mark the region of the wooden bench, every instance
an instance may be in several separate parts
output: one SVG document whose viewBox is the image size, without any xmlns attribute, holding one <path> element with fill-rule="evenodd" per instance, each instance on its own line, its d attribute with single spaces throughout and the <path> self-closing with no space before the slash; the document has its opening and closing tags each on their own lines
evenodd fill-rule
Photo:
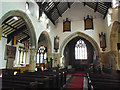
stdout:
<svg viewBox="0 0 120 90">
<path fill-rule="evenodd" d="M 66 80 L 65 79 L 64 77 L 63 79 L 63 74 L 60 72 L 52 72 L 46 71 L 48 72 L 26 72 L 22 74 L 27 75 L 34 75 L 47 76 L 52 75 L 56 77 L 54 78 L 56 83 L 56 85 L 54 85 L 58 87 L 58 88 L 62 87 Z"/>
<path fill-rule="evenodd" d="M 17 75 L 14 75 L 13 72 L 14 70 L 5 70 L 5 72 L 9 71 L 7 72 L 9 73 L 3 73 L 3 78 L 2 76 L 3 82 L 3 90 L 6 88 L 15 89 L 22 88 L 26 89 L 26 88 L 30 87 L 30 89 L 35 88 L 58 88 L 58 89 L 62 87 L 66 82 L 66 73 L 65 69 L 61 70 L 63 69 L 59 70 L 56 70 L 56 72 L 47 70 L 48 71 L 40 72 L 42 71 L 35 72 L 31 72 L 17 73 Z"/>
<path fill-rule="evenodd" d="M 9 76 L 11 75 L 7 76 L 5 74 L 2 80 L 3 85 L 5 88 L 5 85 L 9 85 L 12 87 L 10 88 L 16 88 L 17 85 L 14 85 L 15 82 L 15 84 L 19 84 L 19 85 L 21 89 L 21 85 L 24 85 L 22 86 L 27 85 L 27 87 L 32 87 L 30 86 L 34 87 L 34 86 L 38 88 L 49 88 L 49 79 L 47 77 L 43 77 L 39 78 L 41 77 L 37 78 L 33 78 L 18 76 Z M 6 83 L 7 83 L 8 84 L 6 84 Z M 26 84 L 25 85 L 25 83 L 26 83 Z M 42 84 L 41 85 L 41 83 L 42 83 Z M 13 87 L 13 86 L 14 86 L 15 87 Z M 23 86 L 23 88 L 24 88 L 24 87 Z"/>
<path fill-rule="evenodd" d="M 105 74 L 106 75 L 96 74 L 92 74 L 88 75 L 89 79 L 88 77 L 89 82 L 88 80 L 89 84 L 89 86 L 88 86 L 90 90 L 92 89 L 97 90 L 119 90 L 120 88 L 119 84 L 120 86 L 120 82 L 119 77 L 117 77 L 113 75 Z"/>
</svg>

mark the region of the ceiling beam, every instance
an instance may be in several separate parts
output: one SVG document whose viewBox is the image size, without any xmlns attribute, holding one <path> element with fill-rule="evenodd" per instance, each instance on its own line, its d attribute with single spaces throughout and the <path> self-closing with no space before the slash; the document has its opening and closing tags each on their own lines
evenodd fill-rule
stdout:
<svg viewBox="0 0 120 90">
<path fill-rule="evenodd" d="M 14 29 L 18 29 L 12 26 L 7 23 L 3 23 L 6 25 Z"/>
<path fill-rule="evenodd" d="M 8 44 L 14 36 L 17 35 L 26 29 L 27 29 L 26 25 L 22 26 L 21 28 L 17 29 L 13 32 L 11 34 L 7 35 L 8 40 L 7 41 Z"/>
<path fill-rule="evenodd" d="M 52 13 L 57 6 L 60 2 L 56 2 L 55 1 L 54 6 L 49 12 L 49 14 Z"/>
<path fill-rule="evenodd" d="M 20 18 L 20 19 L 10 24 L 13 25 L 14 23 L 14 25 L 18 24 L 17 21 L 18 23 L 21 19 L 22 21 L 21 22 L 24 20 Z"/>
<path fill-rule="evenodd" d="M 9 17 L 5 20 L 2 22 L 2 24 L 6 22 L 12 18 L 14 17 L 12 16 L 10 17 Z"/>
<path fill-rule="evenodd" d="M 106 11 L 103 17 L 104 20 L 106 16 L 108 11 L 109 7 L 107 7 Z"/>
<path fill-rule="evenodd" d="M 42 15 L 42 2 L 35 2 L 38 4 L 39 8 L 39 18 L 38 18 L 39 20 Z"/>
<path fill-rule="evenodd" d="M 86 2 L 83 2 L 85 7 L 86 3 Z"/>
<path fill-rule="evenodd" d="M 30 38 L 29 34 L 28 36 L 24 38 L 21 40 L 20 41 L 21 44 L 22 42 L 28 40 Z"/>
<path fill-rule="evenodd" d="M 96 4 L 94 11 L 95 13 L 97 11 L 98 3 L 97 1 Z"/>
<path fill-rule="evenodd" d="M 59 10 L 57 6 L 56 7 L 57 11 L 60 17 L 62 17 L 62 15 L 61 15 Z M 55 3 L 54 2 L 54 4 L 55 4 Z"/>
<path fill-rule="evenodd" d="M 110 7 L 112 7 L 112 3 L 110 2 L 103 2 L 105 6 Z"/>
<path fill-rule="evenodd" d="M 42 8 L 42 9 L 46 15 L 51 21 L 55 26 L 55 23 L 50 16 L 50 14 L 46 13 L 45 8 L 47 4 L 46 2 L 42 4 L 37 3 L 40 8 Z"/>
<path fill-rule="evenodd" d="M 42 10 L 40 6 L 39 9 L 39 20 L 42 15 Z"/>
<path fill-rule="evenodd" d="M 50 16 L 51 15 L 48 15 L 44 10 L 44 12 L 46 15 L 51 21 L 55 26 L 55 23 Z"/>
<path fill-rule="evenodd" d="M 68 8 L 70 8 L 70 3 L 68 1 Z"/>
<path fill-rule="evenodd" d="M 23 32 L 21 33 L 28 36 L 29 36 L 27 33 Z"/>
<path fill-rule="evenodd" d="M 7 26 L 3 29 L 3 33 L 7 31 L 5 30 L 8 30 L 12 28 Z"/>
<path fill-rule="evenodd" d="M 61 18 L 62 16 L 60 13 L 60 12 L 56 6 L 56 8 L 58 13 Z"/>
</svg>

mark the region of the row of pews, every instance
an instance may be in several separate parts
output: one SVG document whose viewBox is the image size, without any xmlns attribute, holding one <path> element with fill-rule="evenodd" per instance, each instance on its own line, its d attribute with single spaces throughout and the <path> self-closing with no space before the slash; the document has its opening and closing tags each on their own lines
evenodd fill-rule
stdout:
<svg viewBox="0 0 120 90">
<path fill-rule="evenodd" d="M 105 74 L 87 74 L 88 78 L 88 86 L 89 90 L 120 90 L 120 74 L 116 75 L 111 74 L 107 74 L 103 73 Z"/>
<path fill-rule="evenodd" d="M 13 90 L 25 90 L 29 89 L 31 90 L 35 89 L 36 90 L 41 88 L 44 89 L 49 89 L 54 88 L 61 89 L 66 82 L 66 69 L 53 69 L 49 70 L 42 71 L 30 72 L 18 73 L 15 75 L 16 74 L 2 73 L 3 74 L 2 77 L 2 90 L 10 89 Z M 12 69 L 11 71 L 13 71 Z"/>
</svg>

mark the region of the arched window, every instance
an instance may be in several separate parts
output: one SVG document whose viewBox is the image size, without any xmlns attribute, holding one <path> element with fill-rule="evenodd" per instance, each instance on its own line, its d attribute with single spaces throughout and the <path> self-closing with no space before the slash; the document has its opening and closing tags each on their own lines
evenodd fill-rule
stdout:
<svg viewBox="0 0 120 90">
<path fill-rule="evenodd" d="M 47 55 L 46 48 L 44 46 L 40 46 L 40 48 L 38 50 L 37 54 L 37 58 L 36 62 L 37 64 L 44 63 L 45 63 L 46 58 L 47 60 Z"/>
<path fill-rule="evenodd" d="M 75 58 L 76 60 L 81 59 L 87 59 L 87 49 L 86 45 L 83 40 L 80 39 L 79 42 L 78 40 L 75 46 Z"/>
</svg>

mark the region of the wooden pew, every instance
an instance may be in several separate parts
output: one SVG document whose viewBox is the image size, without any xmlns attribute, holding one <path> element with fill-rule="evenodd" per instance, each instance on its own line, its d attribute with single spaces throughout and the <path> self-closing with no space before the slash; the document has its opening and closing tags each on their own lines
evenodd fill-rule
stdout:
<svg viewBox="0 0 120 90">
<path fill-rule="evenodd" d="M 17 81 L 19 80 L 11 80 L 7 79 L 9 80 L 3 80 L 2 82 L 2 86 L 3 90 L 6 89 L 16 89 L 14 90 L 23 89 L 21 90 L 31 89 L 32 90 L 33 88 L 37 88 L 37 86 L 36 82 L 20 81 L 21 80 Z"/>
<path fill-rule="evenodd" d="M 106 74 L 108 75 L 94 74 L 90 74 L 89 76 L 88 74 L 89 85 L 89 89 L 91 90 L 95 89 L 93 90 L 119 90 L 120 89 L 120 85 L 119 87 L 120 84 L 120 80 L 119 77 L 117 77 L 113 75 L 110 75 Z"/>
<path fill-rule="evenodd" d="M 4 85 L 3 89 L 5 88 L 9 88 L 13 89 L 14 87 L 14 89 L 18 87 L 19 87 L 23 88 L 22 87 L 26 89 L 26 87 L 34 88 L 38 87 L 36 88 L 42 88 L 40 87 L 45 88 L 56 88 L 60 89 L 66 82 L 66 74 L 65 70 L 63 74 L 63 71 L 57 70 L 57 72 L 53 72 L 52 70 L 52 72 L 48 70 L 49 71 L 41 72 L 32 72 L 18 73 L 18 74 L 14 76 L 13 73 L 3 73 L 5 74 L 3 78 L 3 87 Z M 48 78 L 46 81 L 45 78 Z M 13 84 L 14 82 L 14 86 Z"/>
<path fill-rule="evenodd" d="M 47 77 L 43 78 L 44 77 L 39 78 L 41 77 L 37 78 L 31 78 L 27 77 L 15 76 L 9 76 L 11 75 L 7 76 L 4 75 L 2 82 L 3 80 L 3 84 L 4 88 L 10 86 L 12 88 L 16 88 L 16 86 L 19 88 L 26 88 L 21 86 L 28 85 L 25 87 L 36 88 L 49 88 L 49 79 Z M 15 86 L 14 84 L 15 82 Z M 16 85 L 17 84 L 19 85 Z"/>
<path fill-rule="evenodd" d="M 47 72 L 26 72 L 22 74 L 27 76 L 27 75 L 39 75 L 39 76 L 49 76 L 50 75 L 56 76 L 54 77 L 56 83 L 55 83 L 55 86 L 57 86 L 57 88 L 59 88 L 62 87 L 62 76 L 60 72 L 49 72 L 48 70 Z M 53 87 L 54 88 L 54 87 Z M 56 88 L 56 87 L 55 87 Z"/>
<path fill-rule="evenodd" d="M 15 75 L 18 76 L 25 77 L 34 78 L 38 78 L 45 77 L 49 78 L 47 82 L 49 82 L 49 88 L 57 88 L 56 85 L 56 81 L 57 83 L 56 78 L 56 76 L 51 74 L 52 75 L 48 74 L 50 75 L 38 74 L 34 74 L 36 73 L 30 74 L 22 73 L 20 74 Z M 47 87 L 46 86 L 46 88 L 47 88 Z"/>
<path fill-rule="evenodd" d="M 119 90 L 120 88 L 120 84 L 118 83 L 112 83 L 100 82 L 94 82 L 90 83 L 93 85 L 94 90 L 99 90 L 97 89 L 104 90 Z"/>
</svg>

